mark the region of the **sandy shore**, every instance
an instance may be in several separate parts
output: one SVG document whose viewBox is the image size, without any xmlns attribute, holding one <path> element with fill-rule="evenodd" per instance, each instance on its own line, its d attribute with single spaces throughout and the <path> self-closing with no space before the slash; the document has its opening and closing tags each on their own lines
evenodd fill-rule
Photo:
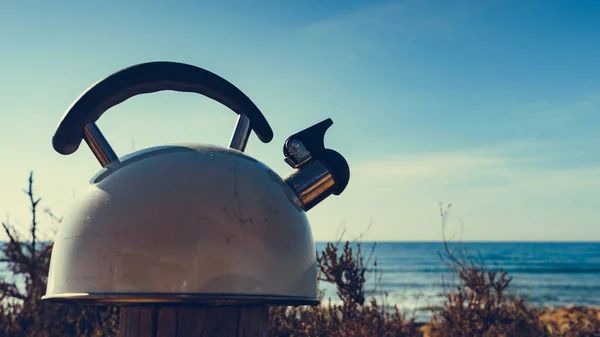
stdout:
<svg viewBox="0 0 600 337">
<path fill-rule="evenodd" d="M 595 326 L 597 329 L 598 335 L 600 335 L 600 307 L 567 306 L 562 308 L 543 310 L 542 309 L 540 318 L 546 325 L 556 325 L 559 332 L 566 332 L 575 329 L 584 327 Z"/>
<path fill-rule="evenodd" d="M 600 307 L 567 306 L 561 308 L 540 310 L 540 319 L 544 325 L 548 327 L 551 332 L 556 333 L 566 334 L 570 336 L 569 332 L 573 333 L 580 330 L 597 331 L 597 335 L 600 336 Z M 423 337 L 430 337 L 430 325 L 427 323 L 422 323 L 418 330 L 423 333 Z"/>
</svg>

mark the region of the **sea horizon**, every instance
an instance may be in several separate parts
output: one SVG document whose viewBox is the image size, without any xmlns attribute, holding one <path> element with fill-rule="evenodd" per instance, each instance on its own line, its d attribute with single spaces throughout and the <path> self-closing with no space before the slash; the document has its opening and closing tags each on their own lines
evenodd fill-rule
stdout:
<svg viewBox="0 0 600 337">
<path fill-rule="evenodd" d="M 454 248 L 465 247 L 469 253 L 473 253 L 490 270 L 505 270 L 513 279 L 510 286 L 507 290 L 508 294 L 517 294 L 531 306 L 553 308 L 571 305 L 596 307 L 600 306 L 600 298 L 588 295 L 600 292 L 600 242 L 594 241 L 581 242 L 577 241 L 452 241 L 448 243 Z M 389 305 L 397 305 L 402 311 L 415 314 L 418 321 L 427 321 L 431 316 L 431 308 L 440 307 L 443 303 L 443 280 L 454 286 L 457 282 L 456 276 L 441 259 L 440 254 L 445 254 L 443 241 L 361 241 L 364 255 L 370 255 L 374 244 L 375 248 L 369 263 L 378 262 L 374 270 L 378 275 L 370 274 L 365 287 L 368 291 L 369 297 L 381 300 L 385 297 L 385 302 Z M 333 303 L 341 303 L 337 297 L 334 285 L 320 282 L 319 287 L 324 295 L 324 305 L 330 298 Z M 322 251 L 330 241 L 315 241 L 316 251 Z M 367 264 L 367 269 L 372 270 L 373 264 Z"/>
</svg>

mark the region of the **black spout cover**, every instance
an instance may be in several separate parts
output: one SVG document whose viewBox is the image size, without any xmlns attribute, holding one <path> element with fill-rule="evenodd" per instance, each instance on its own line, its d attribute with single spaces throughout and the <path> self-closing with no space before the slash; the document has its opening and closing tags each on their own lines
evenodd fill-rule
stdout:
<svg viewBox="0 0 600 337">
<path fill-rule="evenodd" d="M 292 156 L 287 145 L 294 140 L 300 141 L 311 154 L 313 160 L 319 160 L 326 166 L 332 175 L 335 182 L 332 192 L 335 196 L 342 193 L 349 183 L 350 173 L 349 165 L 343 156 L 339 153 L 333 150 L 325 148 L 324 141 L 325 133 L 334 122 L 329 118 L 291 136 L 285 141 L 283 149 L 284 156 L 288 157 Z"/>
<path fill-rule="evenodd" d="M 290 136 L 285 142 L 283 148 L 284 156 L 289 157 L 291 156 L 288 146 L 291 141 L 296 140 L 301 142 L 314 158 L 318 158 L 322 156 L 325 150 L 324 141 L 325 134 L 328 129 L 333 123 L 332 119 L 329 118 L 308 128 Z"/>
<path fill-rule="evenodd" d="M 323 163 L 329 170 L 332 175 L 335 182 L 332 192 L 335 195 L 340 195 L 345 189 L 349 183 L 350 173 L 349 165 L 343 156 L 339 153 L 333 150 L 329 149 L 325 149 L 323 158 L 320 159 Z"/>
</svg>

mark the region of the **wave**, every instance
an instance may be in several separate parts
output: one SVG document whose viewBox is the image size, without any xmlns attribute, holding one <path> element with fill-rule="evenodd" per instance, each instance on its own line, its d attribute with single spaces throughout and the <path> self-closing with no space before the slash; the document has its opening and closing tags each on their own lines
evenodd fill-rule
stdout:
<svg viewBox="0 0 600 337">
<path fill-rule="evenodd" d="M 585 266 L 579 267 L 557 267 L 553 268 L 543 267 L 507 267 L 503 268 L 499 267 L 486 267 L 487 270 L 498 272 L 502 270 L 510 274 L 600 274 L 600 266 L 586 267 Z M 384 273 L 439 273 L 449 273 L 452 271 L 448 268 L 440 267 L 427 268 L 413 268 L 391 267 L 388 268 L 384 267 L 379 267 L 378 271 Z"/>
<path fill-rule="evenodd" d="M 517 290 L 527 290 L 527 292 L 542 293 L 546 291 L 579 292 L 587 292 L 600 293 L 600 285 L 596 284 L 592 285 L 584 284 L 552 284 L 528 283 L 512 282 L 510 288 Z M 391 281 L 380 283 L 381 288 L 387 291 L 394 291 L 406 289 L 408 290 L 423 289 L 442 289 L 443 285 L 441 281 L 435 282 L 412 282 Z M 452 287 L 453 283 L 449 281 L 446 286 Z"/>
</svg>

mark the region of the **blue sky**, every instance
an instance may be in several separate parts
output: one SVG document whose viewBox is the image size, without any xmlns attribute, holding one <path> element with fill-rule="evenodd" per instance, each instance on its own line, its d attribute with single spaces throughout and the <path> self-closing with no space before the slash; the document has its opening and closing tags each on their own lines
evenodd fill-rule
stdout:
<svg viewBox="0 0 600 337">
<path fill-rule="evenodd" d="M 335 123 L 326 136 L 326 145 L 344 154 L 351 165 L 351 182 L 343 196 L 328 199 L 308 213 L 316 240 L 335 239 L 343 226 L 349 239 L 368 229 L 365 240 L 441 240 L 438 201 L 454 202 L 449 231 L 457 231 L 463 221 L 463 240 L 600 240 L 599 211 L 600 189 L 600 1 L 261 1 L 258 7 L 254 1 L 109 1 L 3 2 L 0 6 L 0 118 L 4 129 L 0 136 L 0 149 L 4 163 L 0 181 L 0 213 L 16 224 L 28 222 L 27 199 L 22 193 L 30 169 L 36 172 L 37 190 L 45 205 L 62 214 L 100 167 L 85 145 L 70 157 L 54 153 L 50 140 L 60 117 L 73 100 L 90 85 L 114 71 L 143 61 L 166 60 L 190 63 L 215 72 L 241 88 L 260 107 L 274 129 L 274 141 L 264 145 L 253 136 L 246 151 L 284 176 L 289 170 L 282 157 L 281 145 L 289 135 L 331 116 Z M 98 123 L 119 155 L 153 145 L 182 142 L 227 144 L 236 115 L 206 98 L 190 94 L 163 92 L 134 98 L 104 114 Z"/>
</svg>

